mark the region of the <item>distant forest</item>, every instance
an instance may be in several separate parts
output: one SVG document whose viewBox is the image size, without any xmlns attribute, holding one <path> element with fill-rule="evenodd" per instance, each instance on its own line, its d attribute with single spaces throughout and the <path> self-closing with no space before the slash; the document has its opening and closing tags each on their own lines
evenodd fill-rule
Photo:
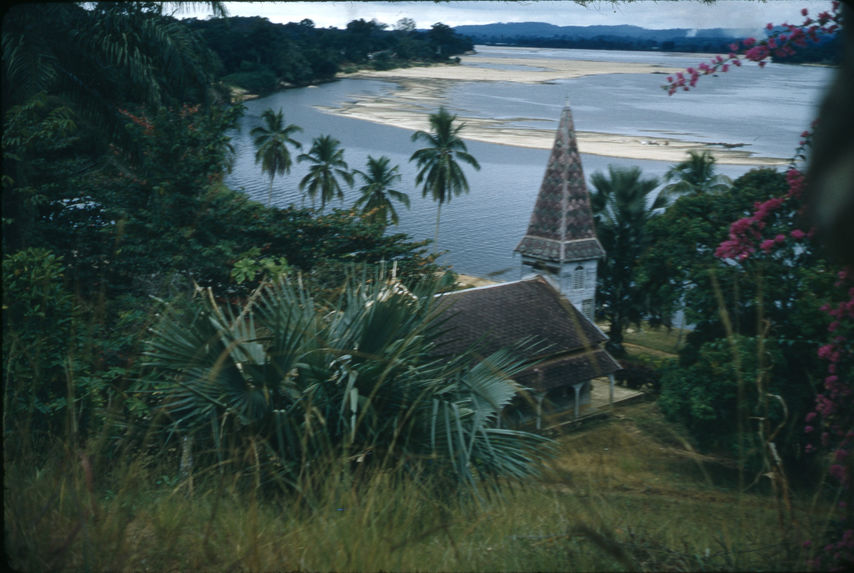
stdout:
<svg viewBox="0 0 854 573">
<path fill-rule="evenodd" d="M 448 26 L 438 23 L 428 30 L 417 30 L 413 21 L 402 18 L 393 29 L 377 21 L 353 20 L 345 29 L 317 28 L 311 20 L 305 19 L 298 23 L 276 24 L 262 17 L 231 17 L 227 19 L 185 20 L 188 26 L 199 33 L 219 59 L 216 74 L 224 83 L 241 88 L 255 94 L 266 94 L 282 87 L 300 86 L 332 79 L 339 72 L 353 71 L 358 68 L 389 69 L 419 63 L 450 62 L 457 55 L 473 49 L 472 41 L 456 33 Z"/>
<path fill-rule="evenodd" d="M 474 44 L 558 48 L 683 52 L 730 53 L 732 43 L 746 38 L 748 34 L 746 30 L 716 28 L 712 29 L 694 30 L 682 28 L 655 30 L 626 25 L 612 26 L 558 26 L 537 22 L 461 26 L 453 28 L 458 34 L 470 38 Z M 775 57 L 774 61 L 785 63 L 812 63 L 835 64 L 839 62 L 841 43 L 837 36 L 823 38 L 821 42 L 797 50 L 796 54 L 783 58 Z"/>
<path fill-rule="evenodd" d="M 521 23 L 450 27 L 441 23 L 434 24 L 429 30 L 417 30 L 412 20 L 403 18 L 392 27 L 376 21 L 354 20 L 343 29 L 317 28 L 311 20 L 305 19 L 298 23 L 277 24 L 261 17 L 231 17 L 227 19 L 185 20 L 188 26 L 201 34 L 204 41 L 217 56 L 217 68 L 214 72 L 225 84 L 243 89 L 250 93 L 263 95 L 284 87 L 300 86 L 331 80 L 340 72 L 350 72 L 360 68 L 389 69 L 421 64 L 454 62 L 457 56 L 474 49 L 474 44 L 610 50 L 651 50 L 680 52 L 729 53 L 732 42 L 745 37 L 743 31 L 720 29 L 697 30 L 679 29 L 653 30 L 630 26 L 558 26 L 542 23 Z M 839 41 L 833 37 L 803 49 L 782 61 L 793 63 L 839 63 Z"/>
</svg>

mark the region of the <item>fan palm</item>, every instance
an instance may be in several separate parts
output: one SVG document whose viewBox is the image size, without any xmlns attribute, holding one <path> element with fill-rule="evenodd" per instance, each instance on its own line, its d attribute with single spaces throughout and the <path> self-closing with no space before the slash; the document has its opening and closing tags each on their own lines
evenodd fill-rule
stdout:
<svg viewBox="0 0 854 573">
<path fill-rule="evenodd" d="M 253 138 L 253 143 L 256 149 L 255 163 L 261 163 L 262 171 L 269 175 L 270 181 L 268 200 L 268 207 L 272 204 L 273 183 L 275 176 L 289 173 L 293 163 L 289 146 L 300 149 L 302 144 L 291 136 L 303 129 L 293 124 L 285 124 L 284 114 L 281 109 L 277 112 L 268 107 L 262 114 L 263 126 L 257 126 L 251 130 L 250 134 Z"/>
<path fill-rule="evenodd" d="M 299 162 L 310 161 L 312 164 L 307 175 L 300 181 L 299 188 L 308 194 L 311 198 L 313 208 L 316 197 L 320 195 L 322 212 L 325 207 L 326 203 L 337 197 L 343 201 L 344 195 L 338 180 L 340 176 L 348 185 L 353 186 L 353 176 L 343 158 L 344 150 L 340 148 L 340 142 L 327 134 L 314 139 L 309 153 L 299 155 L 297 159 Z"/>
<path fill-rule="evenodd" d="M 478 483 L 497 484 L 493 478 L 530 476 L 546 453 L 548 440 L 534 434 L 497 428 L 497 417 L 519 390 L 512 377 L 531 364 L 518 358 L 527 348 L 497 352 L 472 366 L 473 354 L 450 360 L 435 358 L 433 341 L 442 325 L 432 284 L 422 284 L 410 291 L 380 274 L 369 280 L 348 283 L 338 303 L 322 309 L 299 284 L 282 280 L 262 287 L 238 313 L 219 306 L 210 291 L 201 291 L 185 310 L 167 309 L 147 344 L 146 359 L 161 380 L 156 389 L 167 397 L 167 408 L 182 429 L 210 439 L 215 450 L 222 450 L 225 440 L 263 449 L 272 469 L 296 485 L 302 472 L 331 460 L 347 460 L 370 453 L 378 466 L 420 470 L 473 487 Z"/>
<path fill-rule="evenodd" d="M 636 283 L 637 276 L 637 262 L 646 247 L 645 228 L 648 221 L 656 215 L 656 211 L 666 205 L 666 200 L 660 193 L 652 202 L 648 198 L 658 185 L 657 179 L 643 179 L 641 169 L 637 167 L 623 168 L 609 166 L 607 176 L 599 171 L 590 176 L 594 189 L 590 197 L 595 220 L 597 236 L 607 254 L 598 272 L 599 284 L 597 292 L 603 315 L 610 324 L 608 332 L 612 349 L 618 352 L 622 351 L 623 330 L 632 322 L 639 322 L 643 314 L 643 293 Z"/>
<path fill-rule="evenodd" d="M 409 161 L 415 161 L 418 169 L 416 180 L 417 185 L 423 184 L 422 193 L 425 197 L 429 195 L 438 203 L 434 241 L 438 240 L 439 227 L 441 208 L 443 204 L 450 201 L 451 197 L 469 191 L 469 186 L 459 160 L 479 170 L 480 166 L 476 159 L 468 153 L 466 144 L 458 135 L 465 124 L 454 124 L 457 116 L 449 113 L 443 106 L 438 112 L 429 116 L 431 132 L 417 131 L 412 136 L 412 141 L 424 141 L 428 146 L 414 152 Z"/>
<path fill-rule="evenodd" d="M 708 151 L 698 152 L 693 150 L 688 152 L 688 158 L 671 167 L 665 174 L 665 181 L 671 182 L 663 188 L 661 193 L 668 199 L 686 194 L 697 193 L 717 193 L 728 189 L 732 183 L 729 177 L 715 172 L 716 158 Z"/>
<path fill-rule="evenodd" d="M 399 201 L 408 208 L 410 204 L 408 194 L 390 188 L 395 182 L 401 179 L 398 166 L 389 167 L 389 158 L 384 156 L 377 159 L 369 156 L 367 163 L 367 172 L 356 170 L 355 174 L 362 178 L 363 184 L 359 189 L 361 195 L 354 206 L 360 209 L 367 219 L 373 222 L 378 222 L 385 226 L 390 223 L 396 225 L 399 221 L 399 217 L 391 200 Z"/>
</svg>

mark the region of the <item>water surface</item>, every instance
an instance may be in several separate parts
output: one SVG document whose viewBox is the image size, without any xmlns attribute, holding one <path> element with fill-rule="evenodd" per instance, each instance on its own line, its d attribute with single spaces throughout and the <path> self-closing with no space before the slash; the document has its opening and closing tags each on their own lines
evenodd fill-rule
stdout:
<svg viewBox="0 0 854 573">
<path fill-rule="evenodd" d="M 429 110 L 442 104 L 461 117 L 503 119 L 507 125 L 524 128 L 556 129 L 562 107 L 569 97 L 577 130 L 742 145 L 759 156 L 786 158 L 793 155 L 803 130 L 808 128 L 831 70 L 818 67 L 771 64 L 763 69 L 751 64 L 714 78 L 703 77 L 696 90 L 670 96 L 661 88 L 666 76 L 659 74 L 606 74 L 532 85 L 507 82 L 453 82 L 440 101 L 424 106 Z M 400 208 L 400 230 L 418 240 L 434 238 L 436 204 L 415 188 L 415 167 L 408 159 L 420 145 L 412 142 L 408 130 L 322 112 L 317 107 L 336 107 L 361 97 L 393 94 L 399 87 L 392 81 L 368 79 L 346 79 L 314 87 L 288 90 L 248 102 L 238 131 L 232 133 L 237 160 L 227 182 L 259 201 L 267 202 L 269 180 L 254 162 L 254 150 L 249 134 L 266 108 L 284 109 L 286 121 L 304 128 L 298 137 L 307 153 L 313 137 L 329 133 L 341 141 L 349 167 L 364 170 L 368 156 L 389 156 L 392 165 L 399 165 L 402 178 L 396 188 L 411 195 L 411 209 Z M 470 141 L 467 149 L 481 162 L 481 171 L 466 168 L 471 193 L 456 197 L 443 206 L 437 250 L 446 251 L 440 260 L 461 273 L 512 280 L 520 277 L 520 260 L 512 252 L 525 232 L 550 151 Z M 572 58 L 600 61 L 655 63 L 664 66 L 697 66 L 702 56 L 668 53 L 478 47 L 481 58 Z M 607 170 L 608 165 L 639 166 L 647 177 L 661 177 L 672 163 L 582 154 L 585 175 Z M 274 180 L 274 204 L 303 204 L 298 185 L 309 165 L 296 163 L 291 173 Z M 720 165 L 719 172 L 736 178 L 752 167 Z M 343 205 L 352 205 L 359 193 L 348 190 Z"/>
</svg>

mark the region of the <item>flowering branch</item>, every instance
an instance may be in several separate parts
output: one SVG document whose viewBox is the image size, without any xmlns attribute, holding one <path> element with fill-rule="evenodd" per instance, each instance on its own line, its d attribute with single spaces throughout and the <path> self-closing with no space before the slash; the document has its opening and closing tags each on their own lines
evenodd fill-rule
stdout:
<svg viewBox="0 0 854 573">
<path fill-rule="evenodd" d="M 753 61 L 764 67 L 772 56 L 785 57 L 796 53 L 796 48 L 804 48 L 808 42 L 818 43 L 822 36 L 832 36 L 840 28 L 841 20 L 840 1 L 834 0 L 830 11 L 821 12 L 815 19 L 811 18 L 806 7 L 801 12 L 805 19 L 800 25 L 784 24 L 776 28 L 771 22 L 766 25 L 769 35 L 763 40 L 748 38 L 742 41 L 733 43 L 730 47 L 730 53 L 726 56 L 719 55 L 708 62 L 700 63 L 696 68 L 692 67 L 667 78 L 667 84 L 662 86 L 671 96 L 679 90 L 688 91 L 695 86 L 701 75 L 707 75 L 719 72 L 727 72 L 731 66 L 741 66 L 743 60 Z"/>
<path fill-rule="evenodd" d="M 805 453 L 816 455 L 822 450 L 828 452 L 829 475 L 832 483 L 838 486 L 842 497 L 828 542 L 816 548 L 819 554 L 809 562 L 811 569 L 826 569 L 849 568 L 854 561 L 854 517 L 851 513 L 854 494 L 851 484 L 854 474 L 854 455 L 850 452 L 854 445 L 854 334 L 854 269 L 846 268 L 837 272 L 837 299 L 820 307 L 830 320 L 828 327 L 829 341 L 817 349 L 817 356 L 827 364 L 822 385 L 816 397 L 814 409 L 806 415 L 804 431 L 808 442 L 804 449 Z M 786 174 L 789 189 L 784 195 L 756 203 L 752 214 L 731 223 L 728 239 L 720 244 L 715 253 L 717 257 L 743 263 L 752 258 L 774 256 L 790 258 L 797 252 L 791 248 L 809 249 L 814 230 L 805 231 L 791 227 L 800 211 L 805 182 L 804 173 L 793 167 Z M 803 547 L 812 547 L 812 542 L 807 540 Z"/>
<path fill-rule="evenodd" d="M 756 253 L 758 249 L 765 253 L 770 253 L 774 247 L 785 243 L 787 239 L 786 235 L 777 232 L 773 238 L 766 238 L 762 241 L 762 231 L 766 229 L 771 215 L 793 200 L 799 200 L 803 194 L 804 182 L 804 176 L 802 172 L 792 167 L 786 174 L 787 181 L 789 188 L 785 196 L 779 197 L 774 197 L 763 202 L 754 203 L 754 211 L 750 216 L 739 219 L 731 224 L 728 239 L 720 244 L 715 252 L 715 257 L 743 261 Z M 806 231 L 796 228 L 789 231 L 789 237 L 797 241 L 812 237 L 814 233 L 813 228 Z"/>
</svg>

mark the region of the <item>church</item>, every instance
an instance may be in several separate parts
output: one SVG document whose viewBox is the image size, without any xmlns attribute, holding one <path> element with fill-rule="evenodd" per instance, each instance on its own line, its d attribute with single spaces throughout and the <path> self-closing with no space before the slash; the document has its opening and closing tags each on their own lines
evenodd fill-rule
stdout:
<svg viewBox="0 0 854 573">
<path fill-rule="evenodd" d="M 621 366 L 603 347 L 608 338 L 593 322 L 598 261 L 606 255 L 595 234 L 593 214 L 576 140 L 571 111 L 568 104 L 563 109 L 551 153 L 526 233 L 514 251 L 521 256 L 521 279 L 516 281 L 440 294 L 443 313 L 447 313 L 447 331 L 439 341 L 446 352 L 457 352 L 474 345 L 484 356 L 528 338 L 540 339 L 547 345 L 534 357 L 539 363 L 517 376 L 517 382 L 531 390 L 533 401 L 527 412 L 541 426 L 542 417 L 554 413 L 571 411 L 577 419 L 583 406 L 589 403 L 592 380 L 607 377 L 613 397 L 614 374 Z"/>
</svg>

